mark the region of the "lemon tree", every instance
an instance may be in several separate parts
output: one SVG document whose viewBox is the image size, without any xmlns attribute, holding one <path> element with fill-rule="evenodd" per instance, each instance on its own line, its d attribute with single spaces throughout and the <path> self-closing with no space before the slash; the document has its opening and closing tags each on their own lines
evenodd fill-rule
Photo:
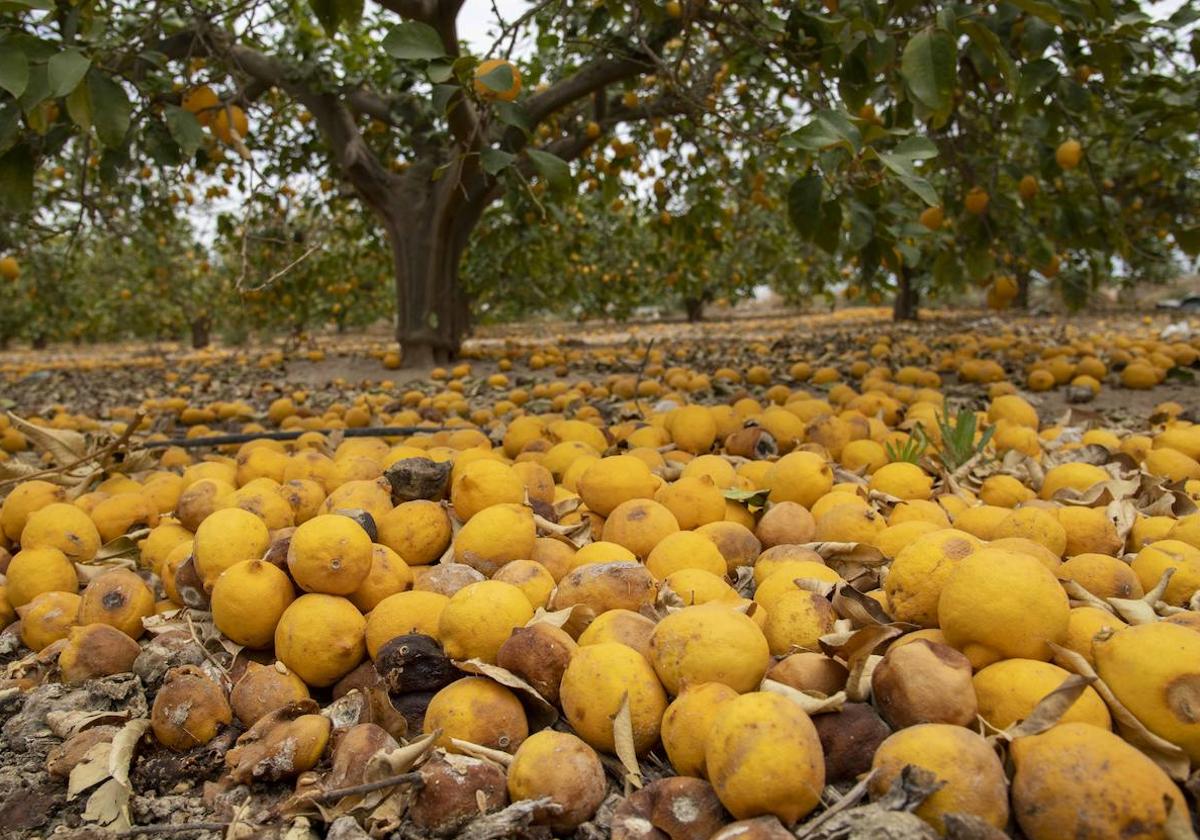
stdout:
<svg viewBox="0 0 1200 840">
<path fill-rule="evenodd" d="M 1198 253 L 1195 175 L 1198 81 L 1194 67 L 1196 10 L 1186 6 L 1167 19 L 1154 19 L 1144 3 L 1086 4 L 1050 1 L 1037 3 L 1000 3 L 992 10 L 966 4 L 949 4 L 930 22 L 910 17 L 909 38 L 860 45 L 857 61 L 842 64 L 841 102 L 816 114 L 782 142 L 797 150 L 804 174 L 793 183 L 788 198 L 799 235 L 851 263 L 858 290 L 895 290 L 896 318 L 914 317 L 921 292 L 959 294 L 972 283 L 989 288 L 988 302 L 1000 308 L 1026 296 L 1031 276 L 1051 281 L 1070 303 L 1080 304 L 1090 290 L 1119 275 L 1126 284 L 1175 275 L 1177 259 Z M 811 20 L 806 32 L 816 57 L 853 24 L 846 12 Z"/>
<path fill-rule="evenodd" d="M 216 215 L 222 202 L 241 203 L 242 222 L 253 223 L 255 203 L 303 203 L 312 214 L 351 197 L 385 244 L 404 364 L 442 361 L 454 355 L 470 325 L 474 280 L 464 281 L 461 262 L 489 209 L 507 196 L 522 195 L 538 220 L 581 191 L 685 219 L 669 236 L 640 216 L 640 232 L 663 248 L 686 239 L 717 281 L 682 269 L 684 304 L 742 289 L 750 270 L 728 245 L 701 241 L 736 232 L 684 183 L 696 176 L 722 184 L 755 175 L 748 163 L 773 152 L 788 155 L 797 179 L 750 187 L 755 206 L 765 211 L 784 202 L 806 248 L 855 257 L 860 289 L 901 284 L 908 309 L 921 285 L 945 286 L 992 275 L 990 261 L 1010 253 L 1034 263 L 1047 250 L 1068 255 L 1064 279 L 1114 253 L 1141 256 L 1138 235 L 1113 236 L 1121 207 L 1133 207 L 1132 163 L 1152 148 L 1166 200 L 1149 194 L 1121 227 L 1137 232 L 1148 217 L 1181 248 L 1199 244 L 1187 191 L 1197 108 L 1190 49 L 1195 12 L 1186 6 L 1164 27 L 1138 2 L 1082 4 L 1060 0 L 996 5 L 830 4 L 822 11 L 782 4 L 635 3 L 542 4 L 508 20 L 493 11 L 496 41 L 473 55 L 461 42 L 456 0 L 390 0 L 377 4 L 256 2 L 206 9 L 104 0 L 66 6 L 23 0 L 5 6 L 0 68 L 0 190 L 5 214 L 0 249 L 23 256 L 43 246 L 33 222 L 68 237 L 108 222 L 105 204 L 172 215 Z M 1051 219 L 1071 237 L 1000 195 L 1010 165 L 1047 172 L 1063 139 L 1081 143 Z M 922 208 L 944 207 L 944 218 L 955 219 L 971 203 L 948 248 L 934 247 L 917 218 Z M 1043 232 L 1003 249 L 994 243 L 1024 220 Z M 126 186 L 131 176 L 150 180 L 138 197 Z M 1107 178 L 1127 201 L 1105 194 Z M 713 250 L 730 265 L 712 270 Z"/>
</svg>

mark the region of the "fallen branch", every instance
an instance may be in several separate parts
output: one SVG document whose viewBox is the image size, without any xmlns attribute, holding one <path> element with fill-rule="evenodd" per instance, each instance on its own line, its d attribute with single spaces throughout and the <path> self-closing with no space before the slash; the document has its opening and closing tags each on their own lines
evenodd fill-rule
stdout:
<svg viewBox="0 0 1200 840">
<path fill-rule="evenodd" d="M 124 432 L 114 441 L 95 451 L 84 455 L 69 463 L 51 468 L 27 475 L 7 479 L 0 482 L 0 488 L 38 478 L 68 473 L 76 468 L 92 462 L 98 462 L 102 470 L 107 468 L 111 456 L 122 449 L 129 441 L 133 433 L 140 425 L 145 415 L 139 412 L 127 426 Z"/>
<path fill-rule="evenodd" d="M 347 787 L 328 790 L 312 796 L 302 797 L 311 801 L 324 803 L 338 800 L 347 796 L 358 795 L 410 783 L 419 783 L 422 775 L 418 772 L 410 772 L 375 781 Z"/>
</svg>

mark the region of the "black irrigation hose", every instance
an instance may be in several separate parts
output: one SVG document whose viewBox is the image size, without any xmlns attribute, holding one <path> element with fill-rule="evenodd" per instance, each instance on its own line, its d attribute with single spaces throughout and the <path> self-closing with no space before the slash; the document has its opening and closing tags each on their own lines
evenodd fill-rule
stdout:
<svg viewBox="0 0 1200 840">
<path fill-rule="evenodd" d="M 172 447 L 190 448 L 211 447 L 245 443 L 260 439 L 264 440 L 285 441 L 294 440 L 314 430 L 293 430 L 277 432 L 264 432 L 222 435 L 184 439 L 149 441 L 141 443 L 139 449 L 158 449 Z M 345 437 L 399 436 L 423 433 L 430 433 L 456 430 L 445 427 L 406 426 L 402 427 L 376 427 L 350 428 L 338 430 Z"/>
</svg>

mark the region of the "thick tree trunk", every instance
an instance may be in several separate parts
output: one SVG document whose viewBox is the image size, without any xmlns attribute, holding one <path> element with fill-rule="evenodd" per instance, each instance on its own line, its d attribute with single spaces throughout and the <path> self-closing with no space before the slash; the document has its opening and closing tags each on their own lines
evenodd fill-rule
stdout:
<svg viewBox="0 0 1200 840">
<path fill-rule="evenodd" d="M 200 349 L 208 346 L 210 342 L 211 324 L 211 318 L 207 315 L 195 317 L 190 324 L 191 344 L 194 349 Z"/>
<path fill-rule="evenodd" d="M 704 300 L 697 298 L 688 298 L 684 300 L 686 316 L 689 323 L 695 323 L 703 320 Z"/>
<path fill-rule="evenodd" d="M 1014 308 L 1026 310 L 1030 307 L 1029 295 L 1032 277 L 1028 271 L 1022 271 L 1017 274 L 1017 285 L 1018 289 L 1016 297 L 1013 304 Z"/>
<path fill-rule="evenodd" d="M 893 316 L 893 321 L 918 321 L 919 299 L 919 291 L 913 282 L 907 270 L 902 268 L 897 275 L 897 289 L 894 301 Z"/>
<path fill-rule="evenodd" d="M 44 334 L 37 334 L 32 339 L 31 343 L 32 349 L 37 350 L 45 349 L 48 345 L 48 337 Z"/>
<path fill-rule="evenodd" d="M 461 259 L 470 234 L 479 220 L 485 205 L 464 207 L 454 192 L 453 178 L 433 179 L 434 162 L 415 164 L 395 191 L 390 206 L 379 210 L 393 251 L 396 299 L 396 335 L 404 367 L 421 367 L 449 362 L 457 357 L 462 341 L 469 329 L 469 301 L 459 277 Z"/>
</svg>

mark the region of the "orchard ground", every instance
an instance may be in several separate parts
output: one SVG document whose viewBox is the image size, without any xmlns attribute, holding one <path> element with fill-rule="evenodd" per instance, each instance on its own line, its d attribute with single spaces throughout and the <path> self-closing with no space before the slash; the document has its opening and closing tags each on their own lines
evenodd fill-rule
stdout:
<svg viewBox="0 0 1200 840">
<path fill-rule="evenodd" d="M 947 837 L 1194 836 L 1200 728 L 1192 714 L 1200 669 L 1200 318 L 1132 310 L 1071 317 L 928 310 L 917 323 L 894 324 L 885 309 L 849 309 L 823 314 L 758 313 L 698 323 L 512 324 L 479 330 L 454 366 L 395 370 L 385 334 L 361 333 L 200 350 L 141 343 L 0 353 L 0 599 L 0 822 L 11 837 L 89 838 L 132 826 L 209 838 L 430 837 L 757 838 L 876 836 Z M 296 442 L 139 451 L 143 440 L 302 430 Z M 341 428 L 414 425 L 431 430 L 399 439 L 342 438 Z"/>
<path fill-rule="evenodd" d="M 955 334 L 1028 337 L 1052 349 L 1067 336 L 1129 331 L 1153 334 L 1180 322 L 1196 330 L 1200 319 L 1170 312 L 1129 310 L 1079 316 L 998 314 L 983 310 L 922 310 L 918 323 L 892 324 L 890 310 L 882 307 L 850 307 L 830 313 L 802 314 L 779 310 L 720 315 L 694 324 L 663 318 L 622 323 L 541 321 L 481 327 L 465 344 L 462 363 L 472 365 L 469 379 L 484 380 L 488 374 L 503 372 L 512 387 L 531 386 L 565 375 L 569 378 L 640 370 L 647 347 L 670 353 L 672 362 L 712 373 L 723 367 L 764 366 L 786 379 L 787 368 L 798 361 L 837 367 L 882 337 L 888 340 L 911 336 L 936 341 Z M 182 388 L 202 402 L 243 399 L 264 412 L 269 401 L 301 389 L 317 408 L 364 391 L 434 390 L 449 377 L 437 376 L 438 367 L 388 369 L 383 359 L 395 347 L 383 327 L 345 334 L 324 333 L 298 340 L 259 341 L 240 346 L 213 346 L 197 352 L 177 342 L 125 342 L 116 344 L 58 345 L 46 350 L 15 349 L 0 353 L 0 408 L 24 415 L 45 415 L 62 410 L 104 419 L 136 397 L 165 397 Z M 1184 369 L 1149 390 L 1105 387 L 1084 404 L 1070 402 L 1067 389 L 1058 387 L 1031 396 L 1044 419 L 1057 418 L 1070 406 L 1126 423 L 1147 418 L 1158 401 L 1180 400 L 1194 408 L 1200 394 Z M 964 382 L 955 371 L 942 371 L 943 381 L 965 398 L 983 396 L 985 383 Z M 715 392 L 696 394 L 703 401 L 720 402 L 738 390 L 738 382 L 717 378 Z M 499 397 L 506 386 L 472 385 L 474 396 Z M 569 354 L 566 360 L 529 362 L 550 347 Z"/>
</svg>

